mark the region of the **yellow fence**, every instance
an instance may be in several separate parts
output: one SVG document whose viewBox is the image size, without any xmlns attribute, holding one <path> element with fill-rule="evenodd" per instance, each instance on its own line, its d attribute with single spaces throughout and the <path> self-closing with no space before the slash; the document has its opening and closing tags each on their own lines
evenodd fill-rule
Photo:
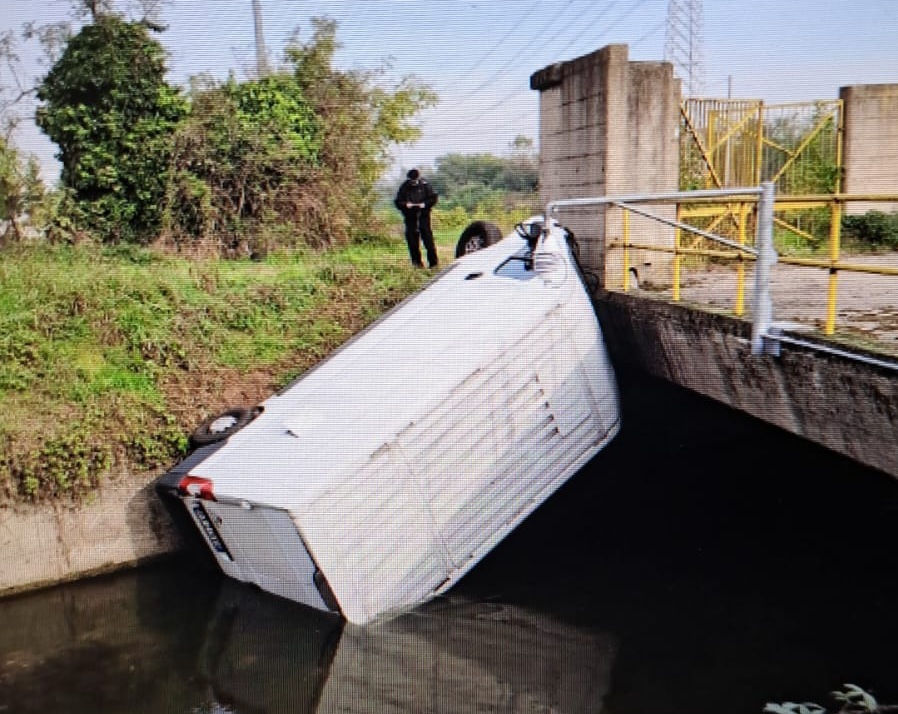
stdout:
<svg viewBox="0 0 898 714">
<path fill-rule="evenodd" d="M 673 238 L 665 244 L 650 244 L 631 234 L 630 211 L 623 205 L 619 239 L 615 240 L 613 227 L 607 227 L 608 249 L 622 251 L 622 284 L 625 291 L 631 289 L 632 268 L 631 251 L 636 250 L 672 255 L 670 294 L 672 301 L 681 301 L 683 268 L 687 261 L 693 270 L 727 265 L 735 271 L 734 315 L 741 316 L 745 313 L 747 271 L 755 257 L 757 196 L 738 197 L 726 197 L 676 201 L 676 228 L 672 228 Z M 898 201 L 898 194 L 882 195 L 853 195 L 836 193 L 785 196 L 775 201 L 774 209 L 775 239 L 779 264 L 828 271 L 825 317 L 822 330 L 827 336 L 835 333 L 839 311 L 839 273 L 854 273 L 887 276 L 898 281 L 898 259 L 894 266 L 873 264 L 862 259 L 843 261 L 842 228 L 843 207 L 850 203 L 855 210 L 866 202 Z M 708 235 L 724 237 L 724 248 Z M 824 238 L 820 237 L 821 226 L 826 229 Z M 898 319 L 898 305 L 893 305 L 895 315 Z"/>
<path fill-rule="evenodd" d="M 825 312 L 821 326 L 823 334 L 834 335 L 839 317 L 839 273 L 872 274 L 898 278 L 898 260 L 884 265 L 858 259 L 844 260 L 842 220 L 846 207 L 853 213 L 863 212 L 865 203 L 882 201 L 898 203 L 898 195 L 850 195 L 841 193 L 844 106 L 841 100 L 775 104 L 739 99 L 686 99 L 681 105 L 680 158 L 680 191 L 721 190 L 770 182 L 775 186 L 774 234 L 779 264 L 828 271 L 825 288 Z M 629 212 L 623 209 L 619 235 L 614 239 L 615 228 L 607 225 L 606 236 L 610 247 L 623 250 L 623 288 L 629 289 L 632 274 L 631 251 L 638 250 L 667 254 L 671 262 L 670 295 L 675 302 L 682 299 L 684 269 L 730 267 L 735 271 L 735 295 L 729 304 L 737 317 L 746 313 L 746 273 L 751 265 L 756 226 L 756 196 L 676 201 L 676 227 L 652 245 L 633 237 Z M 724 237 L 728 243 L 724 248 L 708 235 Z M 619 282 L 610 276 L 609 284 Z M 898 326 L 898 308 L 894 319 Z"/>
<path fill-rule="evenodd" d="M 802 195 L 840 192 L 839 180 L 842 164 L 843 102 L 834 100 L 770 105 L 758 100 L 726 99 L 688 99 L 681 104 L 680 189 L 685 190 L 747 186 L 769 181 L 775 185 L 777 195 Z"/>
</svg>

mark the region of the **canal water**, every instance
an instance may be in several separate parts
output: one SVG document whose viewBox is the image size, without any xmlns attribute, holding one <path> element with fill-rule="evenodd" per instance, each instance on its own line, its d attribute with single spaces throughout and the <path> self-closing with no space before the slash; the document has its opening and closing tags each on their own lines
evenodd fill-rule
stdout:
<svg viewBox="0 0 898 714">
<path fill-rule="evenodd" d="M 330 712 L 603 712 L 615 714 L 760 714 L 766 702 L 817 702 L 832 712 L 840 708 L 829 693 L 851 682 L 888 704 L 898 704 L 898 482 L 711 402 L 648 378 L 624 380 L 624 423 L 619 437 L 492 553 L 447 596 L 380 626 L 360 628 L 223 579 L 181 559 L 0 601 L 0 714 L 183 712 L 187 713 Z"/>
</svg>

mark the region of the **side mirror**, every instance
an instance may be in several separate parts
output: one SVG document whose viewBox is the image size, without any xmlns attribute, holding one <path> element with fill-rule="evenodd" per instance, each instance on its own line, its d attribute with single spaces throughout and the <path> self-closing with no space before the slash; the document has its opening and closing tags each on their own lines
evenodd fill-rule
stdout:
<svg viewBox="0 0 898 714">
<path fill-rule="evenodd" d="M 542 235 L 542 222 L 535 222 L 529 224 L 527 227 L 528 234 L 527 239 L 528 247 L 532 254 L 535 249 Z"/>
</svg>

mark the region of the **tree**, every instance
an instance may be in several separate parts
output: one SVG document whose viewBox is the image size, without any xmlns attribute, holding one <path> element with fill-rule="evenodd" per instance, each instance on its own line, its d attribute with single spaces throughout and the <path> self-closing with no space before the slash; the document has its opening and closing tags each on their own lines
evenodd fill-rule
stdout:
<svg viewBox="0 0 898 714">
<path fill-rule="evenodd" d="M 510 154 L 505 164 L 503 181 L 507 191 L 523 193 L 532 193 L 538 188 L 539 174 L 538 157 L 534 148 L 534 143 L 532 139 L 523 135 L 519 135 L 509 144 Z"/>
<path fill-rule="evenodd" d="M 371 221 L 376 198 L 375 185 L 389 165 L 392 145 L 412 142 L 420 136 L 420 129 L 412 121 L 420 111 L 436 103 L 437 95 L 413 76 L 406 76 L 390 89 L 383 87 L 383 77 L 388 67 L 384 66 L 370 70 L 339 71 L 332 67 L 334 53 L 340 46 L 336 39 L 336 22 L 328 18 L 313 18 L 313 36 L 306 44 L 295 39 L 286 50 L 287 60 L 294 77 L 312 103 L 322 123 L 322 180 L 327 184 L 326 209 L 332 219 L 330 227 L 336 236 L 346 235 L 353 226 L 364 229 Z"/>
<path fill-rule="evenodd" d="M 20 63 L 16 48 L 16 39 L 11 30 L 0 34 L 0 246 L 11 238 L 20 241 L 23 237 L 22 223 L 40 203 L 44 194 L 44 188 L 40 178 L 37 160 L 33 156 L 25 157 L 11 142 L 19 120 L 16 110 L 20 102 L 31 93 L 20 78 Z"/>
<path fill-rule="evenodd" d="M 203 78 L 194 79 L 191 95 L 191 112 L 176 133 L 165 204 L 164 236 L 177 245 L 210 245 L 224 254 L 254 253 L 264 248 L 260 240 L 274 224 L 291 224 L 302 243 L 322 243 L 304 229 L 321 227 L 308 220 L 315 201 L 312 189 L 320 169 L 321 125 L 301 89 L 290 74 L 280 73 L 240 83 L 232 78 L 221 84 Z"/>
<path fill-rule="evenodd" d="M 72 192 L 74 226 L 96 233 L 104 241 L 114 242 L 120 240 L 149 241 L 156 235 L 161 219 L 160 205 L 164 195 L 172 132 L 186 112 L 186 104 L 178 90 L 165 83 L 165 50 L 150 36 L 146 23 L 126 21 L 117 15 L 101 13 L 101 4 L 89 3 L 95 22 L 85 26 L 66 43 L 65 50 L 38 88 L 37 97 L 44 103 L 37 111 L 37 125 L 57 144 L 62 165 L 61 183 Z"/>
<path fill-rule="evenodd" d="M 451 153 L 438 157 L 435 162 L 435 171 L 430 177 L 434 187 L 441 196 L 441 204 L 447 207 L 460 206 L 470 212 L 486 201 L 511 194 L 532 194 L 538 186 L 538 164 L 531 139 L 519 135 L 509 146 L 510 156 L 501 157 L 488 153 L 467 154 Z"/>
<path fill-rule="evenodd" d="M 8 142 L 8 137 L 0 136 L 0 246 L 11 238 L 20 241 L 23 237 L 22 222 L 40 203 L 44 194 L 44 188 L 40 179 L 37 161 L 33 156 L 26 159 Z"/>
<path fill-rule="evenodd" d="M 377 82 L 383 70 L 345 72 L 332 68 L 333 55 L 337 47 L 335 22 L 325 19 L 314 19 L 314 35 L 304 44 L 294 37 L 286 52 L 286 64 L 262 78 L 239 82 L 232 78 L 222 83 L 196 78 L 191 96 L 191 113 L 177 133 L 166 206 L 165 236 L 177 244 L 212 245 L 227 254 L 251 254 L 264 251 L 273 243 L 321 246 L 350 239 L 355 232 L 370 231 L 375 200 L 374 185 L 387 167 L 390 145 L 413 140 L 419 132 L 411 121 L 418 111 L 436 100 L 431 90 L 406 77 L 390 90 Z"/>
</svg>

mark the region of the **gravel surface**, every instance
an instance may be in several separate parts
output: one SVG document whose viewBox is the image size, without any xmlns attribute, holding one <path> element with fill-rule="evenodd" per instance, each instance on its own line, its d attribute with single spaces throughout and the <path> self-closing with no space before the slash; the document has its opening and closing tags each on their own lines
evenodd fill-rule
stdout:
<svg viewBox="0 0 898 714">
<path fill-rule="evenodd" d="M 849 341 L 888 354 L 898 355 L 898 277 L 840 271 L 838 275 L 838 290 L 836 339 Z M 778 264 L 774 267 L 771 277 L 775 320 L 797 322 L 812 328 L 815 334 L 822 334 L 826 318 L 829 275 L 825 269 Z M 689 303 L 696 303 L 730 312 L 735 308 L 736 286 L 736 271 L 728 267 L 714 266 L 708 269 L 684 269 L 680 300 Z M 842 262 L 863 265 L 898 267 L 898 253 L 878 255 L 843 256 Z M 749 319 L 751 314 L 754 274 L 750 264 L 746 272 L 745 312 Z M 670 296 L 670 289 L 659 291 L 660 296 Z"/>
</svg>

